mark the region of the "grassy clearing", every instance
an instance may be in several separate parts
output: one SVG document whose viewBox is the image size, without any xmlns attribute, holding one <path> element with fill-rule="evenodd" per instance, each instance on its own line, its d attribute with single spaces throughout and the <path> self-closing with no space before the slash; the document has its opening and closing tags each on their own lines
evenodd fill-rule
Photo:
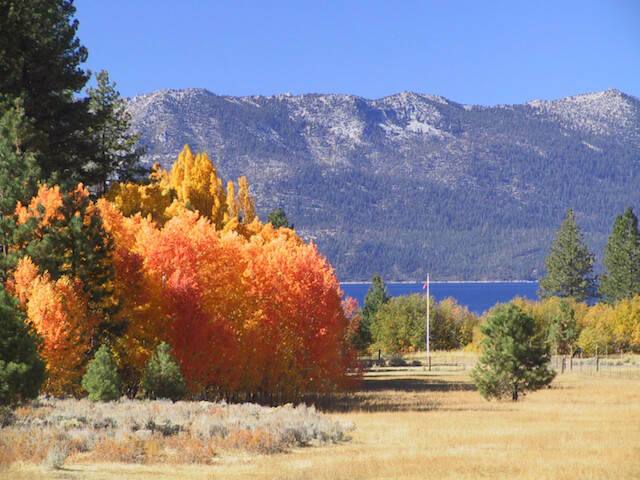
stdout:
<svg viewBox="0 0 640 480">
<path fill-rule="evenodd" d="M 478 395 L 466 375 L 452 372 L 427 372 L 420 368 L 400 370 L 380 370 L 367 377 L 362 391 L 354 396 L 334 399 L 331 418 L 339 422 L 353 422 L 356 426 L 350 441 L 311 448 L 294 448 L 287 453 L 268 455 L 232 451 L 216 456 L 211 465 L 182 465 L 177 468 L 160 465 L 130 465 L 110 463 L 81 463 L 70 457 L 61 470 L 52 470 L 30 464 L 15 465 L 4 473 L 11 478 L 47 479 L 51 478 L 86 479 L 144 478 L 163 479 L 193 478 L 266 479 L 414 479 L 433 478 L 456 479 L 494 478 L 543 479 L 640 479 L 640 381 L 565 374 L 554 381 L 552 388 L 530 394 L 518 403 L 487 402 Z"/>
</svg>

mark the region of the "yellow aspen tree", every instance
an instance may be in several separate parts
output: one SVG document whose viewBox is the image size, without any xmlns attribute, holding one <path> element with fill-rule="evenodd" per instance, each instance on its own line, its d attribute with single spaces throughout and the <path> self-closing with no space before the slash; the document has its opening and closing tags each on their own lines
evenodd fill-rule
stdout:
<svg viewBox="0 0 640 480">
<path fill-rule="evenodd" d="M 238 178 L 238 183 L 239 187 L 238 196 L 239 211 L 242 215 L 242 224 L 250 224 L 256 218 L 255 209 L 255 204 L 253 199 L 249 193 L 249 185 L 245 176 Z"/>
<path fill-rule="evenodd" d="M 159 184 L 163 189 L 168 190 L 171 188 L 170 184 L 170 180 L 169 173 L 161 167 L 159 163 L 156 162 L 152 167 L 151 172 L 149 175 L 149 179 L 154 183 Z"/>
<path fill-rule="evenodd" d="M 214 165 L 206 153 L 199 153 L 194 157 L 187 144 L 180 155 L 170 174 L 170 185 L 176 192 L 179 203 L 191 210 L 198 211 L 201 215 L 209 218 L 219 231 L 225 224 L 226 202 L 226 196 L 221 179 L 218 176 Z M 177 206 L 172 206 L 169 210 L 168 215 L 178 210 Z"/>
<path fill-rule="evenodd" d="M 226 207 L 227 205 L 227 217 L 225 223 L 238 219 L 238 209 L 237 200 L 235 192 L 235 187 L 232 181 L 227 182 Z"/>
<path fill-rule="evenodd" d="M 185 177 L 185 165 L 194 161 L 194 157 L 187 143 L 177 158 L 179 159 L 174 163 L 169 176 L 171 189 L 172 188 L 180 194 Z"/>
<path fill-rule="evenodd" d="M 191 173 L 192 167 L 195 161 L 195 157 L 191 156 L 187 157 L 183 167 L 183 178 L 182 182 L 178 191 L 179 198 L 181 199 L 182 203 L 189 207 L 191 204 L 191 181 L 192 183 Z"/>
<path fill-rule="evenodd" d="M 168 209 L 176 197 L 175 192 L 170 186 L 169 173 L 155 163 L 149 176 L 151 183 L 144 185 L 133 183 L 114 183 L 106 194 L 104 198 L 110 202 L 127 218 L 139 213 L 145 218 L 149 217 L 161 227 L 172 215 L 167 215 Z"/>
<path fill-rule="evenodd" d="M 213 205 L 211 211 L 211 219 L 217 230 L 221 230 L 226 222 L 228 217 L 227 212 L 227 196 L 223 187 L 222 180 L 216 175 L 215 168 L 210 181 L 210 189 L 213 200 Z"/>
<path fill-rule="evenodd" d="M 192 165 L 188 165 L 185 171 L 185 177 L 183 183 L 183 189 L 185 193 L 183 200 L 184 203 L 189 205 L 192 210 L 197 211 L 204 216 L 209 216 L 213 203 L 209 189 L 209 185 L 213 169 L 213 165 L 206 154 L 198 153 L 196 156 Z"/>
</svg>

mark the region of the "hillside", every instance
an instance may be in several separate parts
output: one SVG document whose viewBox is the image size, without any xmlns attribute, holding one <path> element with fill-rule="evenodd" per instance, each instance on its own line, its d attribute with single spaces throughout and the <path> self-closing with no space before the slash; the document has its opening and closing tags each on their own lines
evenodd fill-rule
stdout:
<svg viewBox="0 0 640 480">
<path fill-rule="evenodd" d="M 541 275 L 548 247 L 568 207 L 572 207 L 592 251 L 600 256 L 615 216 L 630 204 L 640 210 L 640 99 L 612 90 L 551 101 L 534 101 L 520 105 L 487 107 L 462 105 L 440 97 L 406 92 L 373 101 L 350 95 L 288 95 L 240 97 L 218 96 L 203 89 L 165 90 L 134 97 L 129 104 L 134 127 L 142 132 L 142 142 L 149 147 L 145 161 L 169 167 L 186 142 L 195 151 L 207 151 L 224 179 L 248 176 L 261 218 L 265 219 L 270 210 L 281 205 L 301 236 L 313 239 L 335 268 L 341 281 L 367 280 L 377 271 L 388 281 L 424 279 L 428 270 L 437 280 L 536 279 Z"/>
</svg>

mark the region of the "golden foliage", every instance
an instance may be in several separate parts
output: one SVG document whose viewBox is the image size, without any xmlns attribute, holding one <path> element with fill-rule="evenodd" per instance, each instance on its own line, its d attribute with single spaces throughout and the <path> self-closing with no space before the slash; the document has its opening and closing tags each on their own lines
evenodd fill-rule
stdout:
<svg viewBox="0 0 640 480">
<path fill-rule="evenodd" d="M 194 211 L 209 219 L 218 230 L 222 230 L 226 225 L 242 218 L 242 224 L 249 225 L 257 218 L 255 212 L 255 203 L 249 192 L 249 185 L 245 176 L 238 179 L 239 189 L 237 197 L 234 182 L 228 181 L 226 191 L 214 165 L 206 153 L 194 154 L 186 144 L 169 172 L 163 170 L 158 164 L 154 165 L 152 172 L 149 177 L 150 183 L 146 185 L 130 183 L 113 185 L 105 198 L 111 202 L 127 217 L 139 213 L 144 217 L 149 215 L 160 227 L 170 219 L 181 214 L 185 210 Z M 231 230 L 240 231 L 237 227 L 231 226 Z"/>
</svg>

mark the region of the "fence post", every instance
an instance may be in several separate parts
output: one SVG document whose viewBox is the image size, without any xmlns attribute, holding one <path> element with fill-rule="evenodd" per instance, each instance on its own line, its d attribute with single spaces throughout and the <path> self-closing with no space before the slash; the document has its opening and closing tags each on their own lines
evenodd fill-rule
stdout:
<svg viewBox="0 0 640 480">
<path fill-rule="evenodd" d="M 599 372 L 599 359 L 598 350 L 598 346 L 596 346 L 596 371 Z"/>
<path fill-rule="evenodd" d="M 571 355 L 570 358 L 570 371 L 572 371 L 573 361 L 573 355 Z"/>
</svg>

